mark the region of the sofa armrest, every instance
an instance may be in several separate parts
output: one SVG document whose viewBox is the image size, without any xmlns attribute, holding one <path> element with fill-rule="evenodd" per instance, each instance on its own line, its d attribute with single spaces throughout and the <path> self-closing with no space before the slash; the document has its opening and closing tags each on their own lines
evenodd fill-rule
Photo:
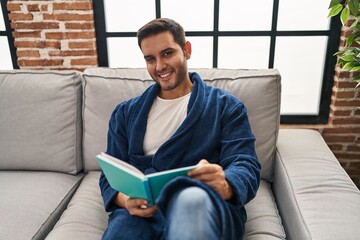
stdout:
<svg viewBox="0 0 360 240">
<path fill-rule="evenodd" d="M 343 169 L 318 132 L 311 130 L 289 129 L 280 129 L 279 134 L 275 159 L 273 190 L 274 194 L 288 239 L 358 239 L 360 235 L 360 192 Z"/>
</svg>

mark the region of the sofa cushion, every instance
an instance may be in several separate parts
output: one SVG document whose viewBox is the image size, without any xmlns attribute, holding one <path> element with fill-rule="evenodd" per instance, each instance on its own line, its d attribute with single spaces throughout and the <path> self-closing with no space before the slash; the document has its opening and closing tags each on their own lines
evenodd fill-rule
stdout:
<svg viewBox="0 0 360 240">
<path fill-rule="evenodd" d="M 255 198 L 251 201 L 245 206 L 247 212 L 248 218 L 245 227 L 245 235 L 244 239 L 248 240 L 265 239 L 286 239 L 286 236 L 278 210 L 274 197 L 272 193 L 271 186 L 267 181 L 261 180 L 259 189 Z"/>
<path fill-rule="evenodd" d="M 273 184 L 273 191 L 279 206 L 279 211 L 282 217 L 287 233 L 289 239 L 344 239 L 351 240 L 359 239 L 360 233 L 359 222 L 360 224 L 360 191 L 351 180 L 323 139 L 319 132 L 313 130 L 303 129 L 280 129 L 279 134 L 275 167 L 275 176 Z"/>
<path fill-rule="evenodd" d="M 73 198 L 70 202 L 67 208 L 53 229 L 45 240 L 67 239 L 88 240 L 95 240 L 100 239 L 107 226 L 108 216 L 104 209 L 103 202 L 98 184 L 100 173 L 96 171 L 90 171 L 84 178 Z M 270 184 L 265 181 L 261 181 L 260 188 L 255 199 L 254 199 L 246 205 L 248 220 L 245 227 L 245 239 L 285 239 L 285 235 L 273 196 L 270 188 Z"/>
<path fill-rule="evenodd" d="M 270 69 L 262 70 L 231 70 L 209 69 L 193 69 L 189 71 L 196 71 L 210 85 L 224 89 L 232 93 L 242 100 L 248 109 L 248 113 L 251 125 L 256 138 L 256 150 L 262 165 L 261 177 L 271 182 L 273 174 L 273 162 L 279 124 L 280 114 L 280 76 L 277 70 Z M 141 94 L 148 87 L 154 83 L 145 69 L 122 69 L 100 68 L 91 68 L 85 70 L 84 105 L 84 166 L 86 170 L 98 170 L 99 168 L 94 156 L 99 152 L 106 150 L 106 140 L 109 118 L 115 106 L 123 101 Z"/>
<path fill-rule="evenodd" d="M 91 68 L 85 70 L 84 77 L 84 89 L 83 112 L 83 139 L 84 145 L 83 149 L 84 165 L 84 170 L 100 170 L 98 163 L 96 161 L 95 156 L 101 151 L 106 151 L 108 123 L 112 112 L 118 104 L 130 98 L 141 94 L 149 86 L 154 83 L 143 69 L 127 69 L 122 70 L 118 69 L 102 68 Z"/>
<path fill-rule="evenodd" d="M 46 239 L 47 240 L 69 239 L 84 240 L 100 239 L 107 225 L 108 216 L 104 209 L 104 207 L 98 183 L 99 181 L 100 172 L 88 172 L 74 195 L 67 208 L 53 229 L 49 234 Z"/>
<path fill-rule="evenodd" d="M 0 159 L 0 169 L 5 170 L 47 170 L 63 172 L 75 174 L 82 169 L 81 148 L 81 130 L 82 132 L 81 108 L 82 92 L 81 75 L 74 71 L 38 71 L 14 70 L 12 71 L 0 71 Z"/>
<path fill-rule="evenodd" d="M 32 171 L 0 171 L 0 187 L 1 191 L 0 198 L 0 235 L 2 240 L 44 239 L 47 234 L 53 227 L 63 211 L 66 207 L 71 197 L 75 191 L 81 179 L 81 175 L 75 176 L 63 173 Z"/>
<path fill-rule="evenodd" d="M 195 69 L 208 84 L 228 91 L 240 99 L 245 105 L 248 111 L 248 115 L 253 132 L 256 138 L 256 152 L 260 161 L 262 166 L 261 173 L 261 178 L 271 182 L 273 178 L 273 169 L 276 144 L 280 120 L 281 79 L 278 71 L 274 69 L 254 70 L 224 70 L 218 69 L 214 70 L 208 69 Z"/>
</svg>

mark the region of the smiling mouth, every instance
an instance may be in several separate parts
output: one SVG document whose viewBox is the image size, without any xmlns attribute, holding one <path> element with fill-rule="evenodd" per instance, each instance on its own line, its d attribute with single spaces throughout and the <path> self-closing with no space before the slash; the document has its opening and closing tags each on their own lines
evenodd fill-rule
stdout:
<svg viewBox="0 0 360 240">
<path fill-rule="evenodd" d="M 169 74 L 170 76 L 172 72 L 170 72 L 166 73 L 157 75 L 162 78 L 165 78 L 169 76 Z"/>
</svg>

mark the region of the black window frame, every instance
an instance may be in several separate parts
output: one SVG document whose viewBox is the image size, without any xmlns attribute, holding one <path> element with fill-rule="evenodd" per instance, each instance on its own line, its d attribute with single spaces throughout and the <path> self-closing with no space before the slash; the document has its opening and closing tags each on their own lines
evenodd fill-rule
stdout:
<svg viewBox="0 0 360 240">
<path fill-rule="evenodd" d="M 14 69 L 19 69 L 19 67 L 17 61 L 16 49 L 14 39 L 12 33 L 11 25 L 10 22 L 7 8 L 7 4 L 8 0 L 1 0 L 1 4 L 2 10 L 5 26 L 5 31 L 0 30 L 0 36 L 6 36 L 8 41 L 13 68 Z"/>
<path fill-rule="evenodd" d="M 302 115 L 286 115 L 282 114 L 280 120 L 281 124 L 327 124 L 329 119 L 330 107 L 332 91 L 333 86 L 336 61 L 334 54 L 338 51 L 340 41 L 341 25 L 339 18 L 331 18 L 329 30 L 291 31 L 278 31 L 277 26 L 279 6 L 279 0 L 273 0 L 273 4 L 272 23 L 270 31 L 219 31 L 219 10 L 220 0 L 214 0 L 214 31 L 186 31 L 186 36 L 201 36 L 213 38 L 213 68 L 217 68 L 218 64 L 218 41 L 219 37 L 228 36 L 265 36 L 270 37 L 270 43 L 269 60 L 268 68 L 273 68 L 275 55 L 276 38 L 286 36 L 328 36 L 326 50 L 320 100 L 319 111 L 319 115 L 300 114 Z M 105 67 L 109 67 L 107 48 L 107 37 L 136 37 L 136 32 L 106 32 L 105 13 L 104 4 L 103 0 L 93 0 L 95 27 L 97 43 L 97 49 L 99 66 Z M 156 18 L 161 18 L 161 0 L 155 0 Z"/>
</svg>

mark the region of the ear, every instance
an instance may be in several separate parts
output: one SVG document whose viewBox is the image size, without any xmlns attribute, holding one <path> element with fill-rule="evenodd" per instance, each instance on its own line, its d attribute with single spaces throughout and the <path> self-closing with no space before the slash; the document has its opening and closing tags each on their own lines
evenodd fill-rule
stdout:
<svg viewBox="0 0 360 240">
<path fill-rule="evenodd" d="M 188 41 L 186 41 L 184 47 L 184 54 L 187 60 L 190 59 L 192 50 L 191 45 L 192 44 Z"/>
</svg>

